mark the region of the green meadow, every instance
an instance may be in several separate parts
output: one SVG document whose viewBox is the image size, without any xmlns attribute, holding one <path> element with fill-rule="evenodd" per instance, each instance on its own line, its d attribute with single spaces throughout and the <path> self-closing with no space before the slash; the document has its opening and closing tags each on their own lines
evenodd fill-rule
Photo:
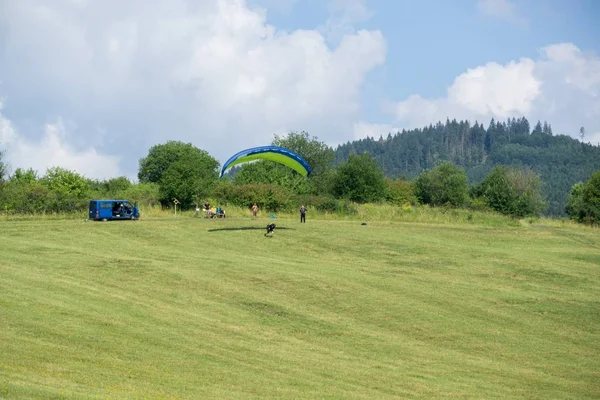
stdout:
<svg viewBox="0 0 600 400">
<path fill-rule="evenodd" d="M 513 221 L 499 217 L 492 221 L 476 213 L 385 218 L 372 207 L 355 218 L 338 219 L 308 214 L 307 223 L 301 225 L 295 215 L 272 220 L 264 216 L 255 220 L 242 212 L 225 219 L 192 218 L 191 214 L 142 216 L 141 221 L 85 222 L 81 219 L 16 218 L 0 219 L 0 398 L 13 399 L 337 399 L 464 398 L 591 399 L 600 397 L 600 230 L 551 221 Z M 264 238 L 264 226 L 273 220 L 277 225 L 273 238 Z"/>
</svg>

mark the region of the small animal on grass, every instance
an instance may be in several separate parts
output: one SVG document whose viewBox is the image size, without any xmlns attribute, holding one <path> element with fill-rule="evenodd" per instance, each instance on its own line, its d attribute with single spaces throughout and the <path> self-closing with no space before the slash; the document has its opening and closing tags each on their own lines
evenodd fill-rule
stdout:
<svg viewBox="0 0 600 400">
<path fill-rule="evenodd" d="M 274 230 L 276 226 L 277 225 L 273 223 L 266 225 L 266 231 L 265 236 L 271 237 L 272 235 L 273 237 Z"/>
</svg>

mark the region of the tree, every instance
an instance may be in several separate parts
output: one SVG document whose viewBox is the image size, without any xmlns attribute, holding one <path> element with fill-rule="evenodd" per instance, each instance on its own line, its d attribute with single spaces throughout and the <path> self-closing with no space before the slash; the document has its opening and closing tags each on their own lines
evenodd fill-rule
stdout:
<svg viewBox="0 0 600 400">
<path fill-rule="evenodd" d="M 187 154 L 170 164 L 167 169 L 163 172 L 159 186 L 159 190 L 160 200 L 164 205 L 169 204 L 176 198 L 180 201 L 183 209 L 191 207 L 195 204 L 200 203 L 210 192 L 215 183 L 218 178 L 218 170 L 219 164 L 217 160 L 210 156 L 206 152 L 200 151 Z"/>
<path fill-rule="evenodd" d="M 48 169 L 46 173 L 41 180 L 47 188 L 59 195 L 62 198 L 69 198 L 82 199 L 86 197 L 89 187 L 89 183 L 86 178 L 74 171 L 59 167 L 53 167 Z"/>
<path fill-rule="evenodd" d="M 517 211 L 514 215 L 518 217 L 535 216 L 539 216 L 545 209 L 547 204 L 542 194 L 541 189 L 542 185 L 540 175 L 528 168 L 513 168 L 508 169 L 508 179 L 512 189 L 516 195 L 516 207 Z"/>
<path fill-rule="evenodd" d="M 585 184 L 583 190 L 583 202 L 586 214 L 586 222 L 593 224 L 600 224 L 600 171 L 596 171 Z"/>
<path fill-rule="evenodd" d="M 526 128 L 523 120 L 511 118 L 507 121 L 492 120 L 486 131 L 481 124 L 474 123 L 468 131 L 463 132 L 467 124 L 463 121 L 459 121 L 459 132 L 457 137 L 452 122 L 448 121 L 447 126 L 441 122 L 421 128 L 396 133 L 381 143 L 366 139 L 349 142 L 339 145 L 336 150 L 335 164 L 339 164 L 347 160 L 349 153 L 360 154 L 368 150 L 384 170 L 386 176 L 393 178 L 404 176 L 408 179 L 413 179 L 423 171 L 434 167 L 441 161 L 447 161 L 464 166 L 470 183 L 479 183 L 492 171 L 493 167 L 500 164 L 518 167 L 529 166 L 539 174 L 543 183 L 542 194 L 547 203 L 545 214 L 557 216 L 565 215 L 566 198 L 573 184 L 588 179 L 592 172 L 600 169 L 600 146 L 593 146 L 582 143 L 577 138 L 553 133 L 551 125 L 542 121 L 542 135 L 526 135 Z M 324 193 L 319 189 L 314 190 L 318 193 Z"/>
<path fill-rule="evenodd" d="M 494 210 L 503 214 L 515 217 L 537 216 L 542 212 L 545 206 L 545 202 L 541 194 L 541 183 L 539 175 L 528 169 L 520 169 L 504 166 L 497 166 L 482 182 L 473 189 L 474 197 L 478 197 L 482 198 L 485 204 Z"/>
<path fill-rule="evenodd" d="M 271 145 L 284 147 L 297 153 L 307 161 L 312 170 L 311 175 L 316 177 L 326 171 L 331 165 L 335 158 L 335 153 L 333 149 L 328 146 L 323 142 L 320 142 L 316 136 L 310 137 L 307 132 L 303 131 L 299 133 L 295 132 L 290 132 L 287 136 L 283 137 L 276 135 Z"/>
<path fill-rule="evenodd" d="M 543 127 L 540 121 L 541 120 L 538 120 L 532 132 L 532 135 L 538 134 L 542 134 L 543 132 Z"/>
<path fill-rule="evenodd" d="M 208 195 L 212 186 L 218 177 L 219 162 L 207 152 L 194 146 L 190 143 L 184 143 L 180 141 L 168 141 L 163 144 L 153 146 L 146 157 L 140 159 L 140 165 L 138 176 L 140 183 L 154 182 L 159 184 L 159 195 L 162 205 L 170 205 L 174 198 L 180 200 L 182 209 L 188 208 Z"/>
<path fill-rule="evenodd" d="M 447 205 L 457 207 L 461 207 L 467 202 L 468 196 L 468 186 L 467 177 L 464 169 L 449 162 L 443 162 L 442 164 L 422 173 L 415 179 L 414 186 L 415 194 L 418 200 L 423 204 L 429 204 L 434 206 Z"/>
<path fill-rule="evenodd" d="M 24 170 L 21 168 L 17 168 L 14 172 L 10 179 L 10 183 L 23 184 L 30 184 L 38 180 L 38 175 L 37 171 L 36 171 L 31 168 Z"/>
<path fill-rule="evenodd" d="M 40 179 L 41 187 L 48 189 L 47 198 L 44 202 L 48 210 L 70 212 L 80 208 L 87 202 L 90 187 L 90 183 L 86 178 L 74 171 L 59 167 L 53 167 L 48 169 L 45 175 Z M 31 184 L 23 186 L 31 186 Z"/>
<path fill-rule="evenodd" d="M 141 183 L 153 182 L 158 183 L 162 182 L 163 175 L 171 165 L 185 157 L 189 157 L 198 156 L 202 158 L 212 158 L 207 152 L 196 147 L 189 143 L 184 143 L 180 141 L 168 141 L 165 143 L 151 147 L 147 156 L 139 160 L 139 165 L 138 178 Z"/>
<path fill-rule="evenodd" d="M 567 202 L 566 212 L 574 221 L 595 225 L 600 223 L 600 170 L 593 173 L 589 180 L 585 182 L 577 182 L 571 189 Z"/>
<path fill-rule="evenodd" d="M 359 156 L 354 153 L 350 154 L 348 161 L 338 166 L 336 175 L 333 179 L 333 185 L 332 189 L 333 193 L 336 197 L 349 199 L 349 200 L 361 203 L 368 202 L 375 202 L 381 200 L 385 197 L 386 189 L 383 170 L 377 166 L 377 162 L 370 154 L 366 152 Z"/>
<path fill-rule="evenodd" d="M 387 202 L 400 206 L 415 203 L 414 192 L 413 187 L 411 183 L 403 179 L 397 179 L 393 180 L 389 178 L 385 178 L 387 188 L 386 193 L 386 198 Z"/>
<path fill-rule="evenodd" d="M 570 218 L 578 222 L 583 222 L 585 218 L 585 209 L 584 205 L 583 196 L 584 182 L 578 182 L 572 186 L 568 196 L 565 211 Z"/>
<path fill-rule="evenodd" d="M 119 176 L 121 177 L 112 178 L 108 180 L 105 184 L 108 192 L 114 195 L 119 194 L 124 192 L 131 187 L 132 183 L 128 178 L 124 176 Z"/>
<path fill-rule="evenodd" d="M 311 175 L 309 180 L 296 178 L 285 185 L 299 194 L 305 194 L 311 192 L 315 194 L 330 194 L 332 189 L 332 182 L 334 174 L 334 169 L 332 165 L 335 159 L 335 154 L 334 150 L 323 142 L 320 142 L 316 136 L 310 137 L 308 133 L 303 131 L 299 133 L 292 131 L 284 137 L 275 135 L 272 145 L 284 147 L 289 149 L 297 153 L 307 161 L 311 168 Z M 280 181 L 282 176 L 281 169 L 285 169 L 285 175 L 296 176 L 296 174 L 283 167 L 278 166 L 275 170 L 280 172 L 276 178 L 269 181 L 271 182 Z"/>
<path fill-rule="evenodd" d="M 233 179 L 234 183 L 241 185 L 257 183 L 272 184 L 276 184 L 289 189 L 299 194 L 307 194 L 311 192 L 313 187 L 310 180 L 303 176 L 296 173 L 288 167 L 269 160 L 261 160 L 253 163 L 244 164 L 236 174 Z"/>
<path fill-rule="evenodd" d="M 4 180 L 6 177 L 7 173 L 7 169 L 6 165 L 2 160 L 4 156 L 4 152 L 2 151 L 0 151 L 0 182 L 4 181 Z"/>
<path fill-rule="evenodd" d="M 4 187 L 5 185 L 4 180 L 7 173 L 6 172 L 6 167 L 2 160 L 4 152 L 0 151 L 0 203 L 4 203 L 5 201 L 4 197 L 5 199 L 4 191 L 5 191 Z"/>
</svg>

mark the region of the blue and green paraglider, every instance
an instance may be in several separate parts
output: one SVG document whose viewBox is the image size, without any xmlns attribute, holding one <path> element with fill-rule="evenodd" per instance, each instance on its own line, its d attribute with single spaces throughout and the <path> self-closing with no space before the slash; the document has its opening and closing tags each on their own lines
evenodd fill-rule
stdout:
<svg viewBox="0 0 600 400">
<path fill-rule="evenodd" d="M 301 175 L 306 177 L 310 176 L 311 168 L 309 164 L 298 154 L 288 149 L 277 146 L 261 146 L 240 151 L 226 161 L 221 170 L 220 177 L 230 168 L 236 165 L 259 159 L 273 161 L 286 166 L 294 170 Z"/>
</svg>

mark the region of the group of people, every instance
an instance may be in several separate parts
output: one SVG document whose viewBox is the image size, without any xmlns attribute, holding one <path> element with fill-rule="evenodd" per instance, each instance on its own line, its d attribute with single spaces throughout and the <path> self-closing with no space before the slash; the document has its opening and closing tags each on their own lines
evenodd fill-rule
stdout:
<svg viewBox="0 0 600 400">
<path fill-rule="evenodd" d="M 206 200 L 203 206 L 203 210 L 205 215 L 205 218 L 225 218 L 226 215 L 224 210 L 220 207 L 211 207 L 209 202 L 207 201 Z M 200 210 L 197 206 L 196 211 L 196 212 L 197 217 L 200 211 Z"/>
<path fill-rule="evenodd" d="M 225 212 L 222 208 L 218 207 L 211 207 L 209 202 L 205 201 L 203 205 L 203 210 L 206 218 L 225 217 Z M 299 210 L 300 212 L 300 223 L 306 223 L 306 216 L 307 208 L 302 204 Z M 255 202 L 251 208 L 253 217 L 256 218 L 259 210 L 259 207 Z M 199 206 L 196 209 L 196 216 L 198 216 L 200 211 Z"/>
<path fill-rule="evenodd" d="M 306 223 L 306 216 L 307 208 L 303 205 L 302 204 L 299 210 L 300 212 L 300 222 L 302 223 Z M 255 202 L 251 208 L 252 212 L 254 218 L 256 218 L 259 210 L 258 206 Z"/>
</svg>

